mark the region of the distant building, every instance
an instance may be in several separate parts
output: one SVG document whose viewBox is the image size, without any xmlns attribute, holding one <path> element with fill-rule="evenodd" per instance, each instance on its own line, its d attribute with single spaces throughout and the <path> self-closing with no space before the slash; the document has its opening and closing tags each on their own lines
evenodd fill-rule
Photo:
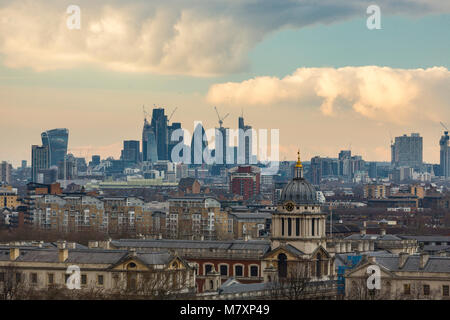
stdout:
<svg viewBox="0 0 450 320">
<path fill-rule="evenodd" d="M 185 177 L 187 178 L 184 178 L 180 179 L 178 186 L 179 191 L 180 191 L 186 194 L 199 194 L 201 186 L 198 180 L 191 178 Z"/>
<path fill-rule="evenodd" d="M 404 135 L 400 137 L 396 137 L 394 142 L 391 146 L 391 162 L 393 166 L 398 167 L 404 167 L 421 168 L 423 164 L 423 138 L 417 133 L 412 133 L 411 136 Z"/>
<path fill-rule="evenodd" d="M 243 196 L 243 200 L 247 200 L 260 193 L 260 185 L 261 169 L 255 166 L 239 166 L 229 170 L 229 179 L 230 191 L 231 193 Z"/>
<path fill-rule="evenodd" d="M 139 141 L 131 140 L 127 140 L 123 142 L 123 148 L 121 156 L 121 159 L 127 164 L 136 164 L 141 161 L 140 160 L 140 145 Z"/>
<path fill-rule="evenodd" d="M 42 146 L 34 145 L 32 147 L 32 182 L 38 182 L 38 176 L 39 170 L 44 169 L 48 169 L 50 166 L 50 159 L 49 146 L 45 145 Z"/>
<path fill-rule="evenodd" d="M 3 161 L 0 164 L 0 183 L 10 184 L 11 182 L 11 177 L 12 165 L 7 162 Z"/>
<path fill-rule="evenodd" d="M 243 152 L 244 156 L 244 164 L 253 164 L 254 161 L 252 151 L 253 142 L 252 127 L 248 125 L 245 125 L 243 116 L 242 116 L 238 118 L 239 138 L 239 146 L 238 150 L 239 152 Z"/>
<path fill-rule="evenodd" d="M 440 146 L 440 175 L 446 179 L 450 178 L 450 147 L 449 143 L 450 139 L 448 132 L 449 131 L 445 131 L 439 142 Z"/>
<path fill-rule="evenodd" d="M 58 166 L 59 162 L 64 160 L 64 158 L 67 154 L 68 142 L 69 133 L 68 129 L 55 129 L 46 131 L 41 134 L 42 141 L 42 145 L 48 147 L 49 157 L 49 166 Z"/>
</svg>

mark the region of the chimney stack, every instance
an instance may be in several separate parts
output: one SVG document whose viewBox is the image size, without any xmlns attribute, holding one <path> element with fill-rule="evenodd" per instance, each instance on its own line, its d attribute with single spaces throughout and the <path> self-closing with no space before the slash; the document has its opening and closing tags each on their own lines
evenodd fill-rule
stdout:
<svg viewBox="0 0 450 320">
<path fill-rule="evenodd" d="M 20 252 L 19 248 L 15 247 L 11 247 L 10 250 L 10 260 L 13 261 L 14 261 L 19 257 L 20 253 Z"/>
<path fill-rule="evenodd" d="M 400 253 L 399 254 L 399 267 L 401 270 L 405 264 L 409 255 L 407 252 L 402 252 Z"/>
<path fill-rule="evenodd" d="M 66 241 L 59 241 L 57 242 L 58 254 L 58 261 L 61 263 L 65 262 L 68 258 L 68 249 L 66 243 Z"/>
<path fill-rule="evenodd" d="M 427 263 L 429 259 L 429 254 L 427 253 L 420 253 L 420 269 L 426 268 L 425 267 L 425 266 Z"/>
<path fill-rule="evenodd" d="M 382 235 L 380 236 L 385 236 L 386 234 L 386 229 L 384 228 L 382 228 L 380 234 Z"/>
</svg>

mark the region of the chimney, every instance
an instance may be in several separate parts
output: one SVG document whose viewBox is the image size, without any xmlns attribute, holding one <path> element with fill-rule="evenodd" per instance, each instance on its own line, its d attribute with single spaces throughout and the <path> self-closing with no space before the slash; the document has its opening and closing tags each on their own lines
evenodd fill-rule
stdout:
<svg viewBox="0 0 450 320">
<path fill-rule="evenodd" d="M 163 238 L 161 233 L 160 235 L 159 233 L 158 238 L 159 239 L 161 240 Z"/>
<path fill-rule="evenodd" d="M 429 254 L 427 253 L 420 253 L 420 269 L 426 268 L 425 267 L 425 266 L 427 263 L 429 259 Z"/>
<path fill-rule="evenodd" d="M 247 241 L 249 240 L 249 235 L 245 234 L 247 235 L 244 235 L 244 240 Z"/>
<path fill-rule="evenodd" d="M 59 248 L 58 251 L 58 261 L 61 263 L 65 262 L 68 258 L 69 253 L 67 248 L 63 247 L 65 248 Z"/>
<path fill-rule="evenodd" d="M 88 244 L 88 248 L 98 248 L 99 246 L 99 242 L 97 241 L 89 241 Z"/>
<path fill-rule="evenodd" d="M 64 240 L 58 240 L 57 243 L 57 248 L 60 249 L 64 249 L 68 246 L 66 246 L 66 241 Z"/>
<path fill-rule="evenodd" d="M 404 266 L 409 255 L 409 254 L 405 252 L 401 252 L 400 254 L 399 252 L 399 266 L 400 270 Z"/>
<path fill-rule="evenodd" d="M 382 228 L 380 232 L 381 237 L 382 236 L 385 236 L 386 234 L 386 229 L 384 228 Z"/>
<path fill-rule="evenodd" d="M 376 257 L 374 256 L 368 256 L 368 262 L 373 263 L 377 262 L 376 261 Z"/>
<path fill-rule="evenodd" d="M 15 247 L 11 247 L 13 248 L 10 248 L 10 259 L 11 261 L 15 261 L 19 256 L 20 255 L 20 251 L 19 248 Z"/>
<path fill-rule="evenodd" d="M 131 255 L 131 256 L 136 257 L 137 255 L 136 248 L 130 248 L 129 251 Z"/>
</svg>

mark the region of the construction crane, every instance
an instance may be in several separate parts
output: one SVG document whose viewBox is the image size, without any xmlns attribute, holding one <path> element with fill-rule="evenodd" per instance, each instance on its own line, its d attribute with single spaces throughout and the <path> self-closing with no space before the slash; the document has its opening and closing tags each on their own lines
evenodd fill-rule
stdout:
<svg viewBox="0 0 450 320">
<path fill-rule="evenodd" d="M 167 122 L 169 122 L 174 114 L 178 108 L 177 106 L 172 112 L 169 117 L 168 116 Z"/>
<path fill-rule="evenodd" d="M 145 105 L 143 105 L 143 108 L 144 120 L 147 120 L 148 114 L 148 113 L 145 109 Z"/>
<path fill-rule="evenodd" d="M 219 124 L 220 128 L 222 128 L 223 122 L 228 116 L 230 114 L 228 113 L 222 118 L 221 118 L 217 108 L 215 107 L 217 106 L 214 107 L 217 114 L 219 120 Z"/>
</svg>

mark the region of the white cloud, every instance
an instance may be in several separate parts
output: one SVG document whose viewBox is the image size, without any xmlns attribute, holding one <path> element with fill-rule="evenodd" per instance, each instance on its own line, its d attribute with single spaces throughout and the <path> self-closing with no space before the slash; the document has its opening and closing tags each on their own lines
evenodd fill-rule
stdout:
<svg viewBox="0 0 450 320">
<path fill-rule="evenodd" d="M 443 67 L 437 67 L 426 69 L 396 69 L 387 67 L 366 66 L 362 67 L 324 68 L 299 68 L 293 74 L 280 79 L 275 77 L 258 77 L 238 83 L 230 82 L 211 86 L 206 99 L 211 103 L 232 106 L 254 106 L 254 107 L 283 105 L 294 106 L 298 108 L 313 107 L 319 108 L 324 115 L 335 115 L 346 112 L 352 112 L 368 118 L 383 122 L 387 121 L 400 124 L 409 122 L 436 121 L 450 117 L 449 103 L 450 99 L 450 71 Z"/>
<path fill-rule="evenodd" d="M 269 33 L 285 28 L 298 28 L 316 23 L 331 23 L 353 17 L 361 17 L 371 2 L 364 0 L 313 0 L 244 0 L 236 1 L 198 0 L 184 1 L 180 0 L 152 1 L 146 0 L 122 1 L 118 0 L 96 1 L 80 0 L 76 1 L 81 8 L 81 30 L 69 30 L 66 26 L 66 8 L 73 2 L 65 0 L 0 0 L 0 52 L 6 65 L 13 68 L 30 67 L 37 71 L 72 68 L 88 64 L 119 71 L 150 72 L 165 74 L 209 75 L 224 74 L 243 70 L 248 66 L 247 53 Z M 405 0 L 401 1 L 377 0 L 384 13 L 426 14 L 450 12 L 450 3 L 438 0 Z"/>
</svg>

